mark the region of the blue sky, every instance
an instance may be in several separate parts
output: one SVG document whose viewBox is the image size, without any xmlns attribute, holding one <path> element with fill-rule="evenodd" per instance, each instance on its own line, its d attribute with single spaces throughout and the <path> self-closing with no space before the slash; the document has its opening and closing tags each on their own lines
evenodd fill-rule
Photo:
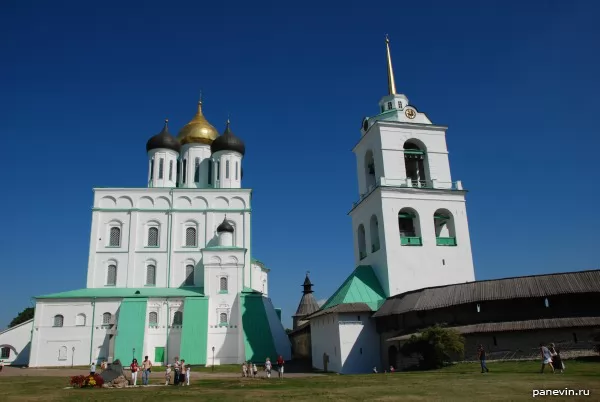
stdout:
<svg viewBox="0 0 600 402">
<path fill-rule="evenodd" d="M 0 16 L 0 129 L 5 151 L 0 159 L 4 188 L 0 202 L 3 213 L 0 247 L 2 280 L 0 328 L 30 303 L 30 296 L 85 287 L 93 186 L 140 187 L 146 184 L 147 161 L 144 142 L 160 130 L 166 116 L 174 133 L 192 118 L 200 89 L 204 93 L 205 115 L 221 131 L 230 112 L 233 131 L 246 141 L 244 186 L 253 188 L 253 255 L 271 267 L 270 292 L 275 304 L 282 307 L 287 326 L 299 300 L 305 271 L 310 270 L 317 299 L 326 299 L 354 268 L 351 223 L 347 213 L 358 196 L 353 146 L 359 138 L 362 117 L 378 113 L 377 102 L 387 91 L 384 34 L 390 34 L 397 88 L 435 123 L 449 126 L 447 136 L 453 180 L 461 180 L 469 191 L 467 205 L 477 279 L 600 268 L 598 249 L 598 130 L 595 123 L 600 103 L 600 28 L 594 19 L 600 9 L 594 2 L 524 1 L 318 2 L 121 2 L 3 1 Z"/>
</svg>

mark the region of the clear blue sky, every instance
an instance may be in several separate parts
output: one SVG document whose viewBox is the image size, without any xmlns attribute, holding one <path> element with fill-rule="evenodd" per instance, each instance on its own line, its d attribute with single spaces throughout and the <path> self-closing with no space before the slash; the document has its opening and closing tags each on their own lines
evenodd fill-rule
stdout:
<svg viewBox="0 0 600 402">
<path fill-rule="evenodd" d="M 253 255 L 271 267 L 270 292 L 275 304 L 282 307 L 287 326 L 299 300 L 304 273 L 310 269 L 317 299 L 326 299 L 354 268 L 351 223 L 347 213 L 358 194 L 353 146 L 359 138 L 362 117 L 378 113 L 377 101 L 387 92 L 384 34 L 391 37 L 397 88 L 435 123 L 450 126 L 447 135 L 453 179 L 462 181 L 469 191 L 467 204 L 477 279 L 599 268 L 598 231 L 599 172 L 597 151 L 600 141 L 596 123 L 599 106 L 600 28 L 595 18 L 600 10 L 592 1 L 560 1 L 280 2 L 266 3 L 241 1 L 107 2 L 3 0 L 0 13 L 0 111 L 3 151 L 0 163 L 4 187 L 0 201 L 3 216 L 0 234 L 1 293 L 0 328 L 30 303 L 30 296 L 85 287 L 93 186 L 140 187 L 146 184 L 147 160 L 144 143 L 160 130 L 166 116 L 174 133 L 193 117 L 200 88 L 204 95 L 206 116 L 221 131 L 230 112 L 233 131 L 247 142 L 244 185 L 253 189 Z"/>
</svg>

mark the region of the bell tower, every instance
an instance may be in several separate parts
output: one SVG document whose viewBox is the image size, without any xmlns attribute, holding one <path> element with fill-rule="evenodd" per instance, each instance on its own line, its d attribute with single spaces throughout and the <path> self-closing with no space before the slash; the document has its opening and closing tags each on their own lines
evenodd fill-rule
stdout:
<svg viewBox="0 0 600 402">
<path fill-rule="evenodd" d="M 406 95 L 397 93 L 392 64 L 389 40 L 386 36 L 388 87 L 388 94 L 379 101 L 379 114 L 363 119 L 360 139 L 353 150 L 356 156 L 359 195 L 350 212 L 354 234 L 355 257 L 356 265 L 372 265 L 388 297 L 408 291 L 423 288 L 471 281 L 475 279 L 465 201 L 466 192 L 460 181 L 452 181 L 446 142 L 446 126 L 433 124 L 429 118 L 410 103 Z"/>
</svg>

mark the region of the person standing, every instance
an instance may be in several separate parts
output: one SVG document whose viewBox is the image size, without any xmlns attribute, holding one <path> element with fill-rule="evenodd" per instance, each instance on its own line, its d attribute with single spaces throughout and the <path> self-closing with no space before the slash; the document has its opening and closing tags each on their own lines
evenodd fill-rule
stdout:
<svg viewBox="0 0 600 402">
<path fill-rule="evenodd" d="M 190 377 L 191 369 L 190 365 L 186 365 L 186 378 L 187 384 L 185 385 L 189 386 L 190 384 Z"/>
<path fill-rule="evenodd" d="M 487 367 L 486 362 L 486 354 L 485 350 L 481 344 L 480 344 L 478 348 L 478 357 L 480 361 L 481 369 L 481 373 L 486 373 L 490 371 Z"/>
<path fill-rule="evenodd" d="M 179 357 L 175 357 L 175 362 L 173 366 L 174 376 L 174 385 L 178 385 L 179 384 L 180 376 L 180 364 Z"/>
<path fill-rule="evenodd" d="M 167 387 L 170 383 L 171 373 L 171 366 L 172 365 L 168 364 L 165 373 L 165 384 Z"/>
<path fill-rule="evenodd" d="M 565 368 L 564 364 L 560 355 L 560 351 L 556 348 L 554 343 L 551 343 L 550 346 L 549 350 L 551 354 L 553 363 L 553 368 L 554 366 L 555 370 L 560 370 L 560 373 L 564 373 L 564 368 Z"/>
<path fill-rule="evenodd" d="M 184 359 L 181 360 L 180 369 L 180 386 L 185 386 L 186 378 L 186 372 L 187 364 L 186 364 Z"/>
<path fill-rule="evenodd" d="M 265 370 L 267 378 L 270 378 L 271 376 L 272 363 L 271 362 L 269 357 L 266 358 L 265 366 Z"/>
<path fill-rule="evenodd" d="M 554 368 L 552 362 L 552 358 L 550 350 L 542 343 L 540 343 L 540 344 L 542 359 L 541 373 L 544 373 L 544 370 L 546 365 L 550 366 L 551 369 L 554 374 Z"/>
<path fill-rule="evenodd" d="M 142 365 L 142 375 L 143 385 L 148 385 L 149 381 L 149 376 L 151 372 L 152 364 L 147 355 L 145 358 Z"/>
<path fill-rule="evenodd" d="M 278 376 L 279 378 L 283 378 L 284 372 L 284 366 L 285 362 L 282 356 L 280 355 L 278 358 L 277 362 L 278 368 Z"/>
<path fill-rule="evenodd" d="M 132 375 L 132 379 L 131 381 L 133 386 L 136 386 L 137 384 L 137 377 L 139 369 L 139 367 L 137 359 L 134 358 L 130 366 L 131 371 Z"/>
<path fill-rule="evenodd" d="M 90 371 L 90 376 L 94 376 L 96 372 L 96 364 L 95 362 L 91 362 Z"/>
</svg>

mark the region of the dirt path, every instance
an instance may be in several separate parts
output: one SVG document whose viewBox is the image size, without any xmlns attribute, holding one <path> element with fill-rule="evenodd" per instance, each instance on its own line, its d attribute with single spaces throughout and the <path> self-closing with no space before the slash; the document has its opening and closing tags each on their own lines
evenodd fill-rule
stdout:
<svg viewBox="0 0 600 402">
<path fill-rule="evenodd" d="M 20 368 L 5 366 L 0 374 L 0 377 L 25 376 L 29 376 L 36 377 L 40 376 L 47 377 L 66 377 L 89 374 L 89 371 L 82 369 L 72 368 L 52 368 L 48 369 L 40 368 Z M 235 373 L 213 373 L 197 372 L 191 371 L 191 378 L 195 379 L 206 378 L 239 378 L 241 374 Z M 315 373 L 286 373 L 284 377 L 295 378 L 321 376 L 321 374 Z M 164 372 L 156 372 L 151 375 L 151 380 L 155 381 L 164 378 Z M 276 378 L 278 373 L 274 372 L 271 378 Z M 259 372 L 260 377 L 264 376 L 264 372 Z M 141 376 L 138 377 L 138 382 L 141 382 Z M 129 373 L 125 371 L 127 377 L 129 377 Z"/>
</svg>

